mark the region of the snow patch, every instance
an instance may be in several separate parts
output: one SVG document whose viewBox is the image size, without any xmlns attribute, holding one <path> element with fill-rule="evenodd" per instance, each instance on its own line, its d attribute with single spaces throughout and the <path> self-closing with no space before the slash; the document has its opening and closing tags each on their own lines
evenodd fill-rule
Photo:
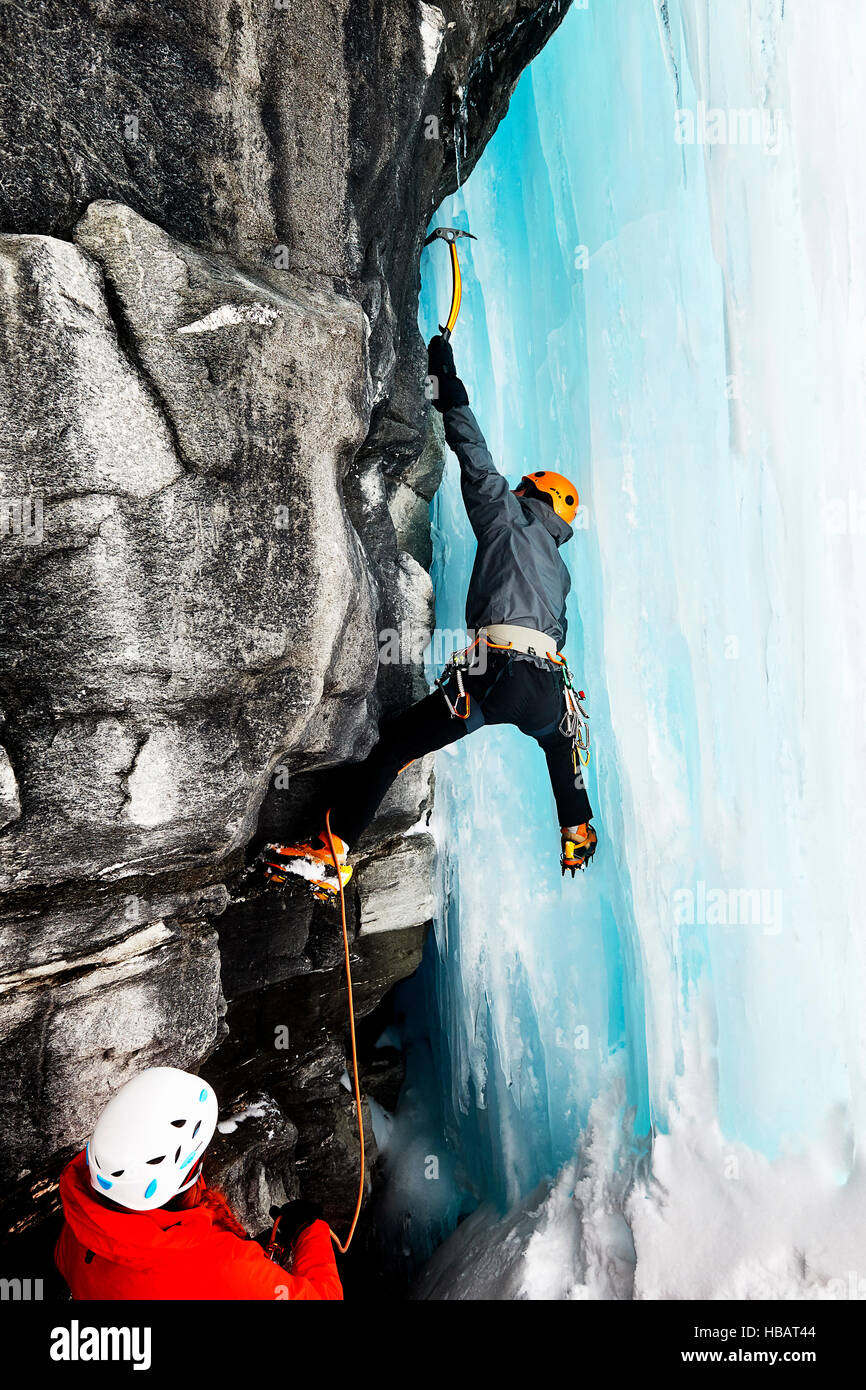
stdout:
<svg viewBox="0 0 866 1390">
<path fill-rule="evenodd" d="M 489 1204 L 475 1211 L 433 1257 L 418 1283 L 415 1298 L 443 1301 L 514 1300 L 546 1301 L 623 1300 L 866 1300 L 866 1277 L 862 1256 L 862 1214 L 866 1200 L 866 1165 L 859 1163 L 843 1182 L 833 1144 L 772 1160 L 724 1137 L 714 1112 L 714 1099 L 701 1085 L 679 1080 L 670 1132 L 654 1136 L 650 1177 L 617 1171 L 612 1161 L 620 1143 L 621 1121 L 615 1093 L 593 1107 L 590 1141 L 580 1156 L 563 1167 L 554 1183 L 543 1184 L 502 1218 Z"/>
<path fill-rule="evenodd" d="M 279 861 L 282 871 L 296 876 L 313 883 L 318 883 L 333 875 L 333 871 L 330 866 L 300 858 Z"/>
<path fill-rule="evenodd" d="M 441 10 L 437 7 L 420 0 L 421 20 L 420 29 L 422 40 L 424 65 L 427 75 L 431 76 L 434 72 L 443 40 L 446 27 L 446 20 Z"/>
<path fill-rule="evenodd" d="M 6 749 L 0 745 L 0 830 L 21 818 L 21 806 L 19 790 L 17 780 Z"/>
<path fill-rule="evenodd" d="M 180 334 L 197 334 L 213 332 L 227 327 L 248 324 L 267 327 L 283 317 L 282 311 L 274 306 L 258 302 L 246 305 L 226 304 L 212 311 L 204 317 L 176 330 Z"/>
<path fill-rule="evenodd" d="M 267 1111 L 267 1101 L 256 1102 L 233 1114 L 225 1120 L 218 1122 L 217 1128 L 221 1134 L 227 1135 L 236 1131 L 238 1126 L 250 1118 L 263 1118 Z M 272 1132 L 269 1132 L 269 1137 L 272 1137 Z"/>
</svg>

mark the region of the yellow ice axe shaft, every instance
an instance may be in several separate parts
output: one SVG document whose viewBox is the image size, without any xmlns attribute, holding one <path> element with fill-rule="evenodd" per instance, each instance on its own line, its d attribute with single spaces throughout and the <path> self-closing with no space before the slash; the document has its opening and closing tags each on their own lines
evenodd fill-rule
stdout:
<svg viewBox="0 0 866 1390">
<path fill-rule="evenodd" d="M 448 317 L 442 335 L 448 340 L 458 317 L 462 296 L 462 279 L 456 247 L 456 242 L 452 241 L 449 246 L 452 274 L 452 301 Z"/>
<path fill-rule="evenodd" d="M 445 341 L 449 340 L 459 313 L 462 297 L 462 279 L 455 241 L 460 237 L 476 239 L 472 233 L 462 229 L 447 227 L 438 227 L 424 242 L 425 247 L 438 239 L 446 241 L 449 247 L 452 275 L 452 296 L 450 309 L 445 325 L 440 325 L 440 332 Z"/>
</svg>

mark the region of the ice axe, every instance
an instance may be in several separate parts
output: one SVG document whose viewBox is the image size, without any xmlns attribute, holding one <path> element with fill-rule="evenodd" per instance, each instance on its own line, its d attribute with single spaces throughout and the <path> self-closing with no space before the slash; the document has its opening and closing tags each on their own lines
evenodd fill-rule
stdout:
<svg viewBox="0 0 866 1390">
<path fill-rule="evenodd" d="M 456 246 L 456 242 L 459 237 L 477 239 L 470 231 L 449 227 L 437 227 L 424 242 L 425 247 L 440 238 L 448 243 L 450 252 L 452 275 L 452 299 L 449 313 L 445 326 L 440 325 L 440 332 L 445 342 L 449 340 L 459 313 L 462 295 L 462 281 Z"/>
</svg>

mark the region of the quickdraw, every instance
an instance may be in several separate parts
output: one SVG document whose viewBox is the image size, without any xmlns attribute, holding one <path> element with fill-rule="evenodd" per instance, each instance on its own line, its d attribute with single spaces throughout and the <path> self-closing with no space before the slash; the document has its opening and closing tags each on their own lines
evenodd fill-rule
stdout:
<svg viewBox="0 0 866 1390">
<path fill-rule="evenodd" d="M 470 713 L 470 697 L 464 686 L 463 679 L 463 668 L 450 662 L 435 683 L 441 692 L 452 717 L 463 720 L 468 720 Z M 456 701 L 452 701 L 445 686 L 450 683 L 452 677 L 455 679 L 458 693 Z M 464 706 L 463 712 L 458 707 L 462 699 Z"/>
<path fill-rule="evenodd" d="M 452 717 L 465 721 L 469 719 L 471 711 L 470 697 L 464 686 L 463 673 L 468 670 L 470 655 L 481 642 L 480 636 L 468 646 L 451 657 L 435 684 L 441 692 Z M 452 701 L 446 688 L 453 678 L 456 682 L 458 694 L 456 700 Z M 458 707 L 462 700 L 464 708 L 462 712 Z"/>
<path fill-rule="evenodd" d="M 565 703 L 565 713 L 559 725 L 560 731 L 572 741 L 572 758 L 575 774 L 577 774 L 579 765 L 588 766 L 591 757 L 590 742 L 589 715 L 583 702 L 588 698 L 583 690 L 576 690 L 565 658 L 561 653 L 557 653 L 562 674 Z"/>
</svg>

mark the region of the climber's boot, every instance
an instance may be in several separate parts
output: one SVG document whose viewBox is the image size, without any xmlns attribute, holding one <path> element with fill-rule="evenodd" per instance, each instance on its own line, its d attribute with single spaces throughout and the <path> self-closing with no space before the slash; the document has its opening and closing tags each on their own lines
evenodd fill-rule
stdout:
<svg viewBox="0 0 866 1390">
<path fill-rule="evenodd" d="M 573 877 L 576 869 L 584 870 L 595 854 L 597 843 L 597 834 L 591 823 L 583 823 L 577 826 L 561 828 L 562 843 L 561 867 L 563 876 L 568 869 Z"/>
<path fill-rule="evenodd" d="M 346 863 L 348 847 L 337 835 L 332 836 L 336 860 L 331 850 L 327 834 L 323 832 L 319 837 L 318 844 L 307 842 L 286 846 L 272 844 L 266 845 L 260 857 L 268 884 L 281 888 L 289 876 L 301 877 L 309 882 L 314 895 L 321 900 L 326 900 L 339 892 L 341 882 L 344 888 L 353 875 L 352 867 Z"/>
</svg>

